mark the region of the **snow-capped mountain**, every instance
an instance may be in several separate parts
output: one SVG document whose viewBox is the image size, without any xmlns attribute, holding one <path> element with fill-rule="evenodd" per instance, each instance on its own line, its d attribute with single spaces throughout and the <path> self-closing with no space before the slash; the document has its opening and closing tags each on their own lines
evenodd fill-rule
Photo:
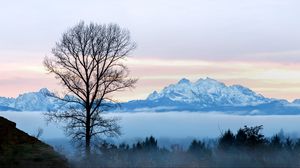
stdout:
<svg viewBox="0 0 300 168">
<path fill-rule="evenodd" d="M 258 114 L 300 114 L 300 99 L 296 99 L 294 102 L 290 103 L 287 100 L 281 99 L 268 98 L 256 93 L 248 88 L 240 85 L 235 85 L 227 86 L 223 83 L 210 78 L 200 79 L 194 82 L 192 82 L 184 78 L 178 82 L 165 87 L 160 91 L 155 91 L 148 96 L 145 100 L 135 100 L 123 103 L 121 103 L 121 108 L 112 109 L 112 111 L 127 112 L 146 112 L 151 111 L 158 112 L 179 111 L 206 112 L 215 111 L 228 113 L 253 115 Z M 37 92 L 32 92 L 19 95 L 17 98 L 10 98 L 0 97 L 0 111 L 45 111 L 61 109 L 65 104 L 65 103 L 47 95 L 51 94 L 48 89 L 43 88 Z"/>
<path fill-rule="evenodd" d="M 250 114 L 300 114 L 300 101 L 297 100 L 290 104 L 287 100 L 281 99 L 268 98 L 256 93 L 248 88 L 240 85 L 235 85 L 227 86 L 223 83 L 210 78 L 200 79 L 195 82 L 192 82 L 184 78 L 178 82 L 165 87 L 160 91 L 155 91 L 148 96 L 145 100 L 137 100 L 123 103 L 120 111 L 154 111 L 158 112 L 175 111 L 200 111 L 204 112 L 213 111 L 217 111 L 229 113 Z"/>
<path fill-rule="evenodd" d="M 37 92 L 32 92 L 21 94 L 16 98 L 10 98 L 0 97 L 0 106 L 4 107 L 8 107 L 14 109 L 16 109 L 22 111 L 44 111 L 53 110 L 60 106 L 62 102 L 57 99 L 56 99 L 47 95 L 51 92 L 48 89 L 44 88 L 42 89 L 41 89 Z"/>
<path fill-rule="evenodd" d="M 148 96 L 147 100 L 154 101 L 158 101 L 161 99 L 169 99 L 172 101 L 182 102 L 191 104 L 196 103 L 200 104 L 205 107 L 214 105 L 227 106 L 237 106 L 256 105 L 270 102 L 274 99 L 265 98 L 263 95 L 258 94 L 247 88 L 240 85 L 225 86 L 225 84 L 213 79 L 209 78 L 204 79 L 200 79 L 194 83 L 189 81 L 189 80 L 185 78 L 181 80 L 176 84 L 172 84 L 166 87 L 160 92 L 155 91 Z"/>
<path fill-rule="evenodd" d="M 9 107 L 13 107 L 15 102 L 15 99 L 13 98 L 0 97 L 0 105 L 3 106 Z"/>
</svg>

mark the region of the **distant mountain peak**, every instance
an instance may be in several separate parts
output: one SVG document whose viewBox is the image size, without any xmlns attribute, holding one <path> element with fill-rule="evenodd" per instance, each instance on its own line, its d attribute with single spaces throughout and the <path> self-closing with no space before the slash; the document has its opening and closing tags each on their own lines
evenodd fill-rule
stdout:
<svg viewBox="0 0 300 168">
<path fill-rule="evenodd" d="M 169 85 L 159 92 L 154 92 L 148 96 L 147 100 L 155 100 L 164 99 L 178 102 L 189 103 L 196 103 L 205 105 L 209 104 L 220 105 L 220 106 L 225 105 L 243 106 L 244 105 L 255 105 L 270 102 L 271 100 L 262 96 L 243 86 L 239 85 L 226 86 L 225 84 L 214 79 L 208 77 L 204 79 L 200 79 L 193 83 L 189 81 L 189 80 L 185 78 L 181 79 L 178 83 Z"/>
<path fill-rule="evenodd" d="M 44 93 L 50 93 L 50 91 L 46 88 L 42 88 L 37 92 Z"/>
<path fill-rule="evenodd" d="M 156 91 L 152 92 L 147 98 L 148 100 L 152 100 L 156 98 L 158 96 L 158 92 Z"/>
<path fill-rule="evenodd" d="M 51 93 L 47 88 L 43 88 L 38 91 L 34 92 L 29 92 L 21 94 L 18 97 L 14 98 L 0 98 L 0 106 L 2 106 L 2 109 L 9 109 L 10 111 L 10 108 L 19 110 L 24 111 L 46 111 L 55 109 L 60 106 L 60 104 L 59 100 L 54 98 L 48 95 Z"/>
<path fill-rule="evenodd" d="M 189 80 L 185 78 L 181 79 L 178 83 L 179 84 L 190 84 L 190 80 Z"/>
<path fill-rule="evenodd" d="M 203 80 L 208 81 L 209 81 L 220 82 L 212 78 L 208 77 L 207 77 Z"/>
<path fill-rule="evenodd" d="M 222 112 L 230 114 L 250 115 L 281 114 L 300 114 L 300 99 L 290 103 L 285 100 L 264 97 L 263 95 L 259 94 L 244 86 L 240 85 L 227 85 L 217 80 L 208 77 L 206 78 L 197 80 L 196 82 L 191 82 L 185 78 L 174 84 L 170 84 L 159 91 L 155 91 L 148 96 L 145 100 L 132 101 L 122 104 L 122 108 L 121 111 L 132 112 L 147 112 L 151 111 L 156 112 L 184 111 L 203 112 Z"/>
<path fill-rule="evenodd" d="M 207 77 L 204 79 L 201 78 L 196 81 L 195 84 L 207 83 L 216 84 L 225 85 L 225 84 L 217 80 Z"/>
</svg>

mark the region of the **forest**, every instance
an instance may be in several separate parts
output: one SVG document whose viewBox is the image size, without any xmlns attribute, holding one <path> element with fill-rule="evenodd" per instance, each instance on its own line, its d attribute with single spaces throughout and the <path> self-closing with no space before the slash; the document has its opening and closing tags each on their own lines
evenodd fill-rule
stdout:
<svg viewBox="0 0 300 168">
<path fill-rule="evenodd" d="M 71 165 L 75 167 L 89 166 L 92 167 L 299 167 L 300 163 L 299 159 L 300 155 L 300 139 L 293 139 L 280 134 L 276 134 L 271 137 L 265 137 L 262 132 L 263 125 L 251 127 L 245 126 L 241 128 L 235 133 L 229 129 L 221 134 L 219 138 L 207 140 L 200 140 L 194 139 L 186 150 L 178 144 L 171 145 L 170 147 L 159 147 L 157 139 L 153 136 L 147 137 L 142 141 L 139 141 L 131 145 L 123 143 L 117 145 L 104 141 L 95 146 L 93 153 L 89 159 L 84 158 L 81 160 L 75 159 L 71 159 Z"/>
</svg>

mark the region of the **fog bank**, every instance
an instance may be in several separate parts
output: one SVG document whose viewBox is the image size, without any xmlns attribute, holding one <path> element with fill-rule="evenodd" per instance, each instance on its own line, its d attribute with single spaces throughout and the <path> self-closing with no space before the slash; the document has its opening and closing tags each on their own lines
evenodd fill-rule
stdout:
<svg viewBox="0 0 300 168">
<path fill-rule="evenodd" d="M 262 125 L 264 126 L 263 133 L 267 136 L 271 136 L 283 129 L 289 136 L 298 137 L 300 130 L 299 126 L 300 120 L 300 115 L 279 115 L 257 116 L 228 115 L 220 113 L 174 112 L 158 113 L 151 113 L 143 112 L 141 113 L 108 113 L 103 115 L 110 117 L 120 117 L 120 123 L 123 135 L 119 139 L 124 139 L 141 138 L 152 135 L 158 138 L 184 138 L 188 137 L 203 138 L 215 138 L 219 136 L 221 132 L 230 129 L 234 131 L 245 125 L 251 126 Z M 45 140 L 50 139 L 65 138 L 62 127 L 62 124 L 50 123 L 48 125 L 42 112 L 1 112 L 0 115 L 9 119 L 17 123 L 18 128 L 32 135 L 36 134 L 38 128 L 43 128 L 44 132 L 41 138 Z"/>
</svg>

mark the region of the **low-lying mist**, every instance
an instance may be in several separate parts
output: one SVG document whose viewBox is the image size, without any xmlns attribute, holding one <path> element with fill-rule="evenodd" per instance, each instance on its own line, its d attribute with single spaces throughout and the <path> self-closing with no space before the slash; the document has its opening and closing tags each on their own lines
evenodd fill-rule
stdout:
<svg viewBox="0 0 300 168">
<path fill-rule="evenodd" d="M 260 116 L 230 115 L 219 113 L 182 112 L 163 112 L 165 113 L 143 112 L 139 113 L 108 113 L 103 115 L 110 116 L 115 116 L 120 117 L 120 124 L 122 128 L 122 136 L 115 140 L 126 139 L 143 138 L 147 136 L 152 135 L 158 138 L 185 138 L 189 137 L 194 138 L 216 138 L 225 130 L 230 129 L 235 131 L 245 125 L 251 126 L 262 125 L 264 126 L 263 133 L 267 136 L 271 136 L 283 129 L 285 133 L 292 137 L 298 137 L 300 132 L 299 126 L 300 120 L 300 115 L 266 115 Z M 0 115 L 7 118 L 12 121 L 16 122 L 18 128 L 32 135 L 37 133 L 38 128 L 42 128 L 44 130 L 41 138 L 46 140 L 49 139 L 57 139 L 66 138 L 60 124 L 52 123 L 47 124 L 42 112 L 1 112 Z"/>
</svg>

